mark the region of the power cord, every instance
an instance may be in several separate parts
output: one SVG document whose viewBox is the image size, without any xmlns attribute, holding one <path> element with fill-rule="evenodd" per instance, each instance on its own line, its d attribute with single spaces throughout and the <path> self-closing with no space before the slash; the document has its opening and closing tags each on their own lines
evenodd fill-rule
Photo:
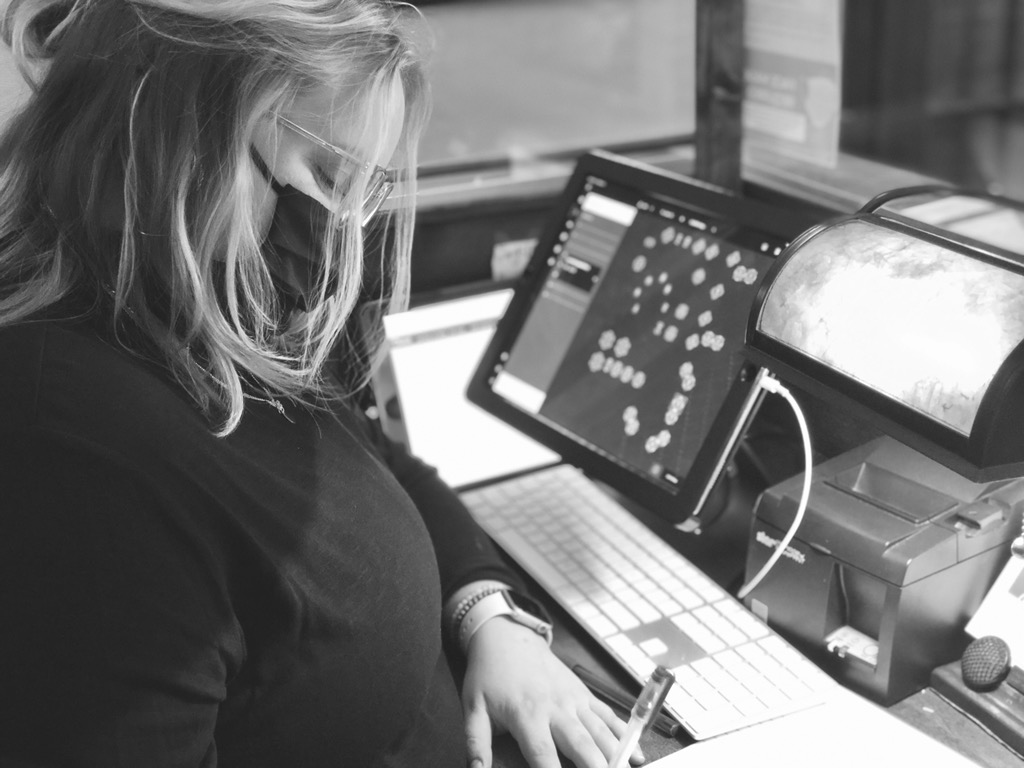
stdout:
<svg viewBox="0 0 1024 768">
<path fill-rule="evenodd" d="M 736 594 L 741 601 L 758 585 L 783 555 L 795 535 L 804 516 L 809 499 L 812 471 L 812 455 L 809 431 L 805 417 L 799 404 L 788 389 L 768 372 L 760 377 L 759 384 L 765 391 L 782 396 L 788 403 L 796 416 L 802 439 L 805 463 L 802 491 L 796 514 L 789 528 L 769 558 L 762 567 Z"/>
</svg>

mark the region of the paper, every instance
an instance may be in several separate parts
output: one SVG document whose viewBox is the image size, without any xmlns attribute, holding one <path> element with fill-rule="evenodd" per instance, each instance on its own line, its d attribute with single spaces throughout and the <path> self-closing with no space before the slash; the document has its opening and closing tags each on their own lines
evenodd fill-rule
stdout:
<svg viewBox="0 0 1024 768">
<path fill-rule="evenodd" d="M 746 54 L 744 107 L 744 151 L 766 160 L 776 154 L 828 167 L 835 167 L 838 155 L 842 73 L 841 58 L 842 3 L 838 0 L 748 0 L 744 34 Z"/>
<path fill-rule="evenodd" d="M 1013 664 L 1024 669 L 1024 559 L 1011 556 L 977 611 L 966 627 L 968 633 L 975 638 L 991 635 L 997 636 L 1005 641 L 1009 647 Z"/>
<path fill-rule="evenodd" d="M 837 686 L 833 697 L 825 704 L 695 744 L 649 764 L 645 768 L 722 768 L 730 766 L 778 765 L 788 768 L 863 768 L 905 765 L 927 766 L 931 768 L 979 768 L 977 764 L 852 692 Z"/>
</svg>

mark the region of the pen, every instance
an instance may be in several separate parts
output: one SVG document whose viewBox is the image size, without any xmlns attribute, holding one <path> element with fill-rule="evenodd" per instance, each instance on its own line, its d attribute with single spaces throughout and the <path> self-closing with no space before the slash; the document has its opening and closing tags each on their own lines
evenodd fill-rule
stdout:
<svg viewBox="0 0 1024 768">
<path fill-rule="evenodd" d="M 607 702 L 620 708 L 625 711 L 630 711 L 635 701 L 632 697 L 621 692 L 589 669 L 579 664 L 575 664 L 572 668 L 575 674 L 598 696 Z M 681 726 L 672 718 L 660 710 L 653 719 L 652 726 L 653 730 L 668 738 L 676 738 Z"/>
<path fill-rule="evenodd" d="M 628 758 L 637 745 L 642 734 L 648 727 L 661 706 L 674 680 L 673 674 L 664 667 L 658 666 L 651 675 L 634 704 L 626 730 L 619 742 L 614 755 L 609 764 L 609 768 L 628 768 Z"/>
</svg>

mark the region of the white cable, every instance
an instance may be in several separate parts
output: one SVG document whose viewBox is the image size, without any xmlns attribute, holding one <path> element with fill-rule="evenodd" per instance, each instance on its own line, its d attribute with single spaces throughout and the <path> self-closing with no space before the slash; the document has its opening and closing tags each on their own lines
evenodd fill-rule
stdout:
<svg viewBox="0 0 1024 768">
<path fill-rule="evenodd" d="M 800 525 L 808 503 L 811 484 L 812 468 L 812 457 L 809 430 L 803 413 L 799 405 L 788 389 L 770 374 L 766 373 L 760 380 L 760 386 L 769 392 L 781 395 L 788 402 L 794 413 L 798 422 L 802 438 L 805 462 L 805 466 L 802 491 L 796 514 L 787 532 L 763 566 L 736 594 L 741 601 L 758 585 L 785 552 Z"/>
</svg>

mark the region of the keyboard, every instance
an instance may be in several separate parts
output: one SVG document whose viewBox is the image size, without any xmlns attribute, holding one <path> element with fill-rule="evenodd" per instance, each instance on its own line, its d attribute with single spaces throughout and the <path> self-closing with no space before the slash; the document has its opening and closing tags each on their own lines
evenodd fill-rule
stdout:
<svg viewBox="0 0 1024 768">
<path fill-rule="evenodd" d="M 673 670 L 676 680 L 665 702 L 665 709 L 698 741 L 819 704 L 836 683 L 735 599 L 574 467 L 560 465 L 461 493 L 472 514 L 493 539 L 638 682 L 644 682 L 658 664 Z"/>
</svg>

